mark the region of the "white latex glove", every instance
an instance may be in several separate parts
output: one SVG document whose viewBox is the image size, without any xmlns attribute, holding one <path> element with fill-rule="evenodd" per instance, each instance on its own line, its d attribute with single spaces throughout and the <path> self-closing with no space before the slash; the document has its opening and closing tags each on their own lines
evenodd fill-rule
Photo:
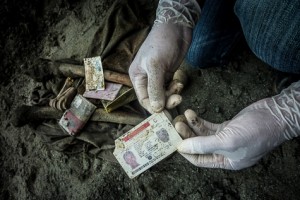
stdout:
<svg viewBox="0 0 300 200">
<path fill-rule="evenodd" d="M 261 100 L 251 105 L 244 109 L 231 120 L 220 124 L 214 124 L 206 121 L 196 116 L 195 112 L 188 110 L 185 113 L 189 125 L 179 121 L 175 126 L 177 130 L 185 140 L 179 145 L 178 150 L 185 158 L 193 164 L 200 167 L 217 168 L 222 168 L 236 170 L 252 166 L 261 158 L 273 149 L 285 141 L 291 139 L 300 135 L 300 81 L 296 82 L 288 88 L 282 91 L 279 95 Z"/>
<path fill-rule="evenodd" d="M 186 53 L 191 42 L 192 34 L 192 28 L 199 16 L 200 12 L 200 8 L 195 0 L 160 0 L 158 8 L 155 23 L 152 29 L 136 55 L 129 69 L 129 74 L 139 101 L 141 105 L 151 113 L 156 112 L 160 112 L 165 108 L 166 98 L 165 84 L 172 79 L 174 73 L 181 63 Z"/>
</svg>

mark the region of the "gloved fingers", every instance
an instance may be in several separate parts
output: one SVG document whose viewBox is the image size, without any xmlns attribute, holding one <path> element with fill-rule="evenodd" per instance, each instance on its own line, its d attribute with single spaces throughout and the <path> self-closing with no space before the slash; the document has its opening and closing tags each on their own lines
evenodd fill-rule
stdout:
<svg viewBox="0 0 300 200">
<path fill-rule="evenodd" d="M 154 112 L 160 112 L 164 109 L 165 105 L 165 91 L 164 87 L 165 79 L 165 73 L 160 65 L 156 60 L 153 60 L 149 63 L 153 66 L 147 68 L 148 70 L 148 93 L 151 107 Z"/>
<path fill-rule="evenodd" d="M 166 106 L 164 106 L 168 109 L 172 109 L 179 105 L 182 101 L 182 96 L 178 94 L 180 94 L 184 86 L 184 84 L 177 79 L 175 80 L 173 79 L 169 85 L 168 89 L 165 93 L 166 99 Z M 177 70 L 174 75 L 173 77 L 174 79 L 174 77 L 179 70 Z"/>
<path fill-rule="evenodd" d="M 182 138 L 185 139 L 192 137 L 195 137 L 196 136 L 194 132 L 190 129 L 190 127 L 183 122 L 180 121 L 175 124 L 175 128 Z"/>
<path fill-rule="evenodd" d="M 180 94 L 184 87 L 184 84 L 180 82 L 177 80 L 173 80 L 169 85 L 169 86 L 166 92 L 166 96 L 168 97 L 172 95 L 173 94 Z"/>
<path fill-rule="evenodd" d="M 155 113 L 154 112 L 150 104 L 150 102 L 149 98 L 145 99 L 144 98 L 141 102 L 140 100 L 140 103 L 143 107 L 144 108 L 151 114 Z"/>
<path fill-rule="evenodd" d="M 153 113 L 151 109 L 150 104 L 147 88 L 148 83 L 147 78 L 147 74 L 142 72 L 137 73 L 133 70 L 131 70 L 133 67 L 129 70 L 130 77 L 137 96 L 138 100 L 143 107 L 151 113 Z"/>
<path fill-rule="evenodd" d="M 232 169 L 232 167 L 228 159 L 222 155 L 217 154 L 213 154 L 197 155 L 181 153 L 181 155 L 189 161 L 189 162 L 198 167 L 213 168 Z"/>
<path fill-rule="evenodd" d="M 173 118 L 169 111 L 165 109 L 161 112 L 165 112 L 164 113 L 169 120 L 170 121 L 174 120 L 173 119 Z"/>
<path fill-rule="evenodd" d="M 168 97 L 165 98 L 167 98 L 166 102 L 166 106 L 164 106 L 168 109 L 172 109 L 174 108 L 182 102 L 182 96 L 178 94 L 173 94 Z"/>
<path fill-rule="evenodd" d="M 176 123 L 181 122 L 185 123 L 187 125 L 188 124 L 185 116 L 183 115 L 177 115 L 172 121 L 173 126 L 175 127 Z"/>
<path fill-rule="evenodd" d="M 187 109 L 184 114 L 186 117 L 187 121 L 189 125 L 195 133 L 196 134 L 200 136 L 206 136 L 216 134 L 216 133 L 220 126 L 220 124 L 217 124 L 211 123 L 197 116 L 197 115 L 193 110 Z"/>
<path fill-rule="evenodd" d="M 213 153 L 216 151 L 225 149 L 223 148 L 224 146 L 223 141 L 221 141 L 220 137 L 219 137 L 215 135 L 212 135 L 208 136 L 200 136 L 184 139 L 178 147 L 178 151 L 181 153 L 192 154 L 208 154 Z"/>
<path fill-rule="evenodd" d="M 168 86 L 166 93 L 167 98 L 168 97 L 173 94 L 180 94 L 182 91 L 184 87 L 187 83 L 187 73 L 184 71 L 180 69 L 177 69 L 173 75 L 173 79 Z"/>
</svg>

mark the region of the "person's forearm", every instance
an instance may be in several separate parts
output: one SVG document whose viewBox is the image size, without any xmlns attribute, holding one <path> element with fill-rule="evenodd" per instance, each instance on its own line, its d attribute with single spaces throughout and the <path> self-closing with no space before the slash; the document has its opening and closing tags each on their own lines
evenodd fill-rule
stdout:
<svg viewBox="0 0 300 200">
<path fill-rule="evenodd" d="M 284 132 L 284 135 L 286 139 L 291 139 L 300 135 L 300 81 L 294 83 L 286 89 L 285 89 L 279 94 L 271 98 L 272 99 L 272 103 L 270 107 L 273 113 L 280 118 L 284 124 L 285 124 L 286 128 Z"/>
<path fill-rule="evenodd" d="M 158 6 L 156 13 L 156 19 L 154 23 L 156 24 L 161 23 L 169 23 L 180 24 L 187 27 L 194 28 L 194 27 L 200 16 L 200 14 L 201 10 L 199 5 L 196 0 L 160 0 Z"/>
<path fill-rule="evenodd" d="M 285 89 L 279 94 L 272 97 L 260 100 L 258 104 L 254 104 L 254 106 L 249 106 L 241 111 L 240 114 L 246 113 L 246 112 L 260 108 L 269 110 L 271 113 L 277 120 L 283 128 L 282 134 L 284 134 L 284 138 L 287 140 L 300 136 L 300 81 L 291 84 L 288 88 Z"/>
</svg>

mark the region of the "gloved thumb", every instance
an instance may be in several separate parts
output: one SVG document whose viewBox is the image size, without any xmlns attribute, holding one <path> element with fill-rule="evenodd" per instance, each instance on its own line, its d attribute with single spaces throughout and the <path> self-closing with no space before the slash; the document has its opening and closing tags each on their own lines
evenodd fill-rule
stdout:
<svg viewBox="0 0 300 200">
<path fill-rule="evenodd" d="M 214 135 L 210 135 L 212 136 L 201 136 L 185 139 L 178 147 L 178 152 L 190 162 L 196 166 L 201 167 L 215 168 L 219 168 L 232 169 L 232 167 L 227 157 L 223 156 L 225 155 L 215 154 L 214 152 L 220 149 L 220 140 Z"/>
<path fill-rule="evenodd" d="M 222 144 L 216 135 L 211 135 L 209 136 L 201 136 L 190 138 L 183 140 L 181 144 L 178 146 L 178 150 L 180 153 L 191 154 L 210 154 L 215 152 L 216 151 L 221 149 Z"/>
</svg>

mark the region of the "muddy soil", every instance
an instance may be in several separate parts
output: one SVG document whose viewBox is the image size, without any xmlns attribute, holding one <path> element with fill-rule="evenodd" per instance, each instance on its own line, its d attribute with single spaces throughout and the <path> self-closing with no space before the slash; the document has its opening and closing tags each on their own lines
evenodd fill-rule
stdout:
<svg viewBox="0 0 300 200">
<path fill-rule="evenodd" d="M 106 0 L 70 1 L 66 0 L 52 1 L 28 1 L 6 0 L 1 2 L 0 11 L 1 56 L 0 115 L 1 126 L 0 143 L 0 165 L 1 169 L 0 180 L 0 199 L 123 199 L 242 199 L 246 200 L 261 199 L 299 199 L 300 165 L 300 140 L 296 139 L 285 143 L 267 155 L 256 165 L 250 168 L 239 171 L 232 171 L 217 169 L 204 169 L 193 166 L 177 153 L 153 167 L 135 179 L 130 180 L 119 165 L 92 156 L 87 153 L 71 155 L 49 149 L 30 126 L 18 128 L 11 125 L 12 110 L 19 105 L 30 103 L 30 92 L 39 84 L 24 74 L 24 67 L 28 67 L 34 58 L 38 57 L 54 59 L 68 58 L 77 59 L 83 58 L 99 25 L 105 16 L 107 10 L 112 5 L 112 1 Z M 188 108 L 193 109 L 205 119 L 215 122 L 221 122 L 231 118 L 246 106 L 258 100 L 275 94 L 272 88 L 272 84 L 274 77 L 274 71 L 254 56 L 248 49 L 236 56 L 235 61 L 221 68 L 213 68 L 202 70 L 189 70 L 190 81 L 183 94 L 185 100 L 179 108 L 181 113 Z"/>
</svg>

